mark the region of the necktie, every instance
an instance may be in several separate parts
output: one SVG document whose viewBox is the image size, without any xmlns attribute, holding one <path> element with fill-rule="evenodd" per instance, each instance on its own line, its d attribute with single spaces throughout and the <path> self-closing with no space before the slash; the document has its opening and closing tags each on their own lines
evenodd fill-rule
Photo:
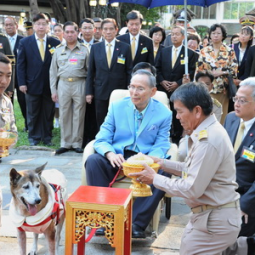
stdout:
<svg viewBox="0 0 255 255">
<path fill-rule="evenodd" d="M 177 50 L 179 49 L 175 48 L 174 51 L 174 53 L 172 57 L 172 68 L 173 68 L 176 62 L 177 58 Z"/>
<path fill-rule="evenodd" d="M 12 52 L 14 48 L 14 37 L 10 37 L 10 41 Z"/>
<path fill-rule="evenodd" d="M 45 55 L 44 48 L 43 39 L 39 39 L 40 43 L 39 51 L 42 59 L 43 62 L 44 60 Z"/>
<path fill-rule="evenodd" d="M 234 152 L 236 153 L 242 142 L 244 132 L 245 126 L 243 121 L 239 126 L 238 132 L 236 138 L 234 146 Z"/>
<path fill-rule="evenodd" d="M 138 112 L 137 113 L 137 130 L 138 130 L 140 126 L 143 119 L 143 114 Z"/>
<path fill-rule="evenodd" d="M 132 58 L 134 61 L 135 55 L 135 48 L 136 44 L 135 43 L 136 39 L 137 38 L 133 37 L 131 47 Z"/>
<path fill-rule="evenodd" d="M 111 44 L 106 44 L 108 45 L 107 58 L 108 65 L 109 69 L 111 65 L 111 60 L 112 56 L 111 51 Z"/>
</svg>

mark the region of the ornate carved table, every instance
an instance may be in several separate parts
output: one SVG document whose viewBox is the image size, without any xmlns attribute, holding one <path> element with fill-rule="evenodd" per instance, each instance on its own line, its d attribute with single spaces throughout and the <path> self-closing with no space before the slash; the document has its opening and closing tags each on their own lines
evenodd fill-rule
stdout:
<svg viewBox="0 0 255 255">
<path fill-rule="evenodd" d="M 69 198 L 66 203 L 66 225 L 65 248 L 65 255 L 69 255 L 73 254 L 73 244 L 77 244 L 77 254 L 84 255 L 85 249 L 85 245 L 86 227 L 95 228 L 105 227 L 105 235 L 112 247 L 115 247 L 115 255 L 131 255 L 131 235 L 132 213 L 132 192 L 130 189 L 98 187 L 90 186 L 80 186 Z"/>
</svg>

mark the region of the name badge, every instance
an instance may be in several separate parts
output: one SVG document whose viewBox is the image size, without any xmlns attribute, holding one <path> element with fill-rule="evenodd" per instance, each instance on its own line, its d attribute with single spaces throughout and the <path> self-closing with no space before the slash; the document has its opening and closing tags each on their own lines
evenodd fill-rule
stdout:
<svg viewBox="0 0 255 255">
<path fill-rule="evenodd" d="M 181 65 L 184 65 L 185 64 L 185 60 L 183 59 L 180 60 Z"/>
<path fill-rule="evenodd" d="M 78 59 L 74 58 L 70 59 L 69 58 L 69 63 L 73 65 L 76 65 L 78 61 Z"/>
<path fill-rule="evenodd" d="M 188 177 L 188 173 L 186 171 L 182 171 L 182 179 L 186 179 Z"/>
<path fill-rule="evenodd" d="M 241 157 L 253 163 L 255 162 L 255 151 L 250 148 L 249 148 L 245 146 L 244 145 L 241 155 Z"/>
<path fill-rule="evenodd" d="M 147 53 L 148 51 L 147 47 L 144 47 L 141 52 L 141 54 Z"/>
<path fill-rule="evenodd" d="M 2 113 L 10 113 L 11 112 L 10 108 L 1 108 Z"/>
<path fill-rule="evenodd" d="M 55 47 L 51 47 L 53 48 L 49 49 L 50 53 L 53 54 L 55 52 L 56 48 Z"/>
<path fill-rule="evenodd" d="M 3 46 L 1 42 L 0 45 L 0 49 L 3 49 Z"/>
<path fill-rule="evenodd" d="M 125 64 L 125 57 L 118 57 L 117 62 L 117 63 L 121 64 Z"/>
</svg>

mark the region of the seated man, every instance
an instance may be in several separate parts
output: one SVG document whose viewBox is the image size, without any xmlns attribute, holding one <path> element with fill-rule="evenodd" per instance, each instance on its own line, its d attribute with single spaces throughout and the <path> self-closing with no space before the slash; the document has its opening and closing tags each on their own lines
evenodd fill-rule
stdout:
<svg viewBox="0 0 255 255">
<path fill-rule="evenodd" d="M 165 158 L 167 152 L 170 147 L 169 136 L 172 114 L 163 104 L 151 98 L 157 91 L 155 78 L 148 70 L 139 70 L 133 74 L 129 88 L 130 96 L 111 104 L 107 116 L 96 137 L 94 147 L 97 153 L 90 156 L 86 162 L 86 173 L 88 185 L 107 187 L 113 179 L 122 163 L 130 156 L 140 152 L 149 155 Z M 157 207 L 159 202 L 165 193 L 152 187 L 153 194 L 151 197 L 137 198 L 134 203 L 133 210 L 133 221 L 132 238 L 145 238 L 145 230 L 151 219 Z M 104 234 L 103 230 L 99 229 L 96 234 Z"/>
</svg>

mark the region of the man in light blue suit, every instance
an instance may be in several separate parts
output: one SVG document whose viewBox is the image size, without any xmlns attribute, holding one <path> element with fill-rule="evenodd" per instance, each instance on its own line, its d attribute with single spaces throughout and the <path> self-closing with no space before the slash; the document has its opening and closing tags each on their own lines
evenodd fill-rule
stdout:
<svg viewBox="0 0 255 255">
<path fill-rule="evenodd" d="M 172 114 L 166 106 L 156 100 L 152 99 L 157 90 L 155 77 L 149 71 L 143 70 L 138 70 L 132 77 L 129 88 L 130 97 L 111 103 L 107 116 L 96 137 L 94 147 L 97 153 L 90 156 L 86 162 L 86 173 L 88 185 L 107 187 L 113 179 L 122 163 L 129 157 L 139 152 L 156 157 L 165 158 L 167 152 L 170 147 L 169 136 L 169 132 L 171 124 Z M 145 230 L 150 221 L 159 202 L 165 193 L 153 187 L 152 186 L 153 196 L 136 199 L 133 208 L 133 222 L 132 237 L 137 238 L 145 238 Z M 97 234 L 104 234 L 104 230 L 98 229 Z"/>
</svg>

